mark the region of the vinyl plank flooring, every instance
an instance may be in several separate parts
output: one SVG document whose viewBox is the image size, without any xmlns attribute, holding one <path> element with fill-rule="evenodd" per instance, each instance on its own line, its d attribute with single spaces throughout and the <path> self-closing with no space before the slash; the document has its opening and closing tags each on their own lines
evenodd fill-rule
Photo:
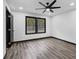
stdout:
<svg viewBox="0 0 79 59">
<path fill-rule="evenodd" d="M 76 59 L 76 45 L 71 44 L 63 41 L 62 40 L 58 40 L 53 38 L 49 38 L 45 39 L 42 39 L 29 41 L 23 42 L 13 43 L 13 44 L 7 51 L 7 53 L 5 59 Z"/>
</svg>

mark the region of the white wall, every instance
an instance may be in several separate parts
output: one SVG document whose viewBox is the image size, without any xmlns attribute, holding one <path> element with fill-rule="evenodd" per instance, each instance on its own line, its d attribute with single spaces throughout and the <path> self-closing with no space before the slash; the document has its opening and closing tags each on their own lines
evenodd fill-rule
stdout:
<svg viewBox="0 0 79 59">
<path fill-rule="evenodd" d="M 30 14 L 26 13 L 27 14 L 15 12 L 13 13 L 14 17 L 14 41 L 18 41 L 31 39 L 43 37 L 47 37 L 50 36 L 50 17 L 43 16 L 34 14 Z M 29 16 L 40 17 L 46 18 L 46 33 L 38 34 L 25 35 L 25 16 Z"/>
<path fill-rule="evenodd" d="M 77 26 L 75 26 L 76 20 L 76 11 L 74 10 L 72 11 L 61 14 L 58 15 L 51 18 L 49 17 L 39 15 L 33 14 L 28 14 L 30 13 L 24 14 L 26 13 L 13 12 L 14 18 L 14 41 L 18 41 L 32 39 L 36 38 L 45 37 L 51 36 L 59 38 L 67 41 L 75 43 L 76 41 L 76 32 L 74 31 L 76 31 L 75 27 Z M 46 29 L 46 33 L 41 34 L 37 34 L 25 35 L 25 16 L 29 16 L 40 17 L 46 18 L 46 26 L 47 24 Z"/>
<path fill-rule="evenodd" d="M 52 36 L 55 37 L 65 40 L 71 42 L 76 43 L 76 11 L 74 10 L 69 12 L 68 12 L 55 16 L 51 19 L 51 23 L 52 27 L 50 28 L 52 28 L 51 33 L 52 31 Z"/>
<path fill-rule="evenodd" d="M 5 9 L 6 5 L 5 0 L 4 0 L 3 5 L 4 3 L 3 8 L 3 58 L 5 56 L 6 52 L 6 31 L 5 33 L 6 29 L 5 30 L 6 26 L 5 25 L 6 23 L 5 19 L 6 21 L 6 14 Z"/>
</svg>

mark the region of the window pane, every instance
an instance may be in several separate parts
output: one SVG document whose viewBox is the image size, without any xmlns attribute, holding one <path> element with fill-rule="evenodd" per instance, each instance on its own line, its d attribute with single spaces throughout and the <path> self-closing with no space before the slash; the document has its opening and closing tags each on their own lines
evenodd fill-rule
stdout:
<svg viewBox="0 0 79 59">
<path fill-rule="evenodd" d="M 35 19 L 33 18 L 27 18 L 27 33 L 35 33 Z"/>
<path fill-rule="evenodd" d="M 37 19 L 37 20 L 38 32 L 45 32 L 45 19 Z"/>
</svg>

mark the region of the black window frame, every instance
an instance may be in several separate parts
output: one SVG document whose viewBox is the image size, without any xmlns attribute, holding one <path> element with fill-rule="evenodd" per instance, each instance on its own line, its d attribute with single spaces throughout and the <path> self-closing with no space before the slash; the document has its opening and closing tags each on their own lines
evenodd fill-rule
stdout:
<svg viewBox="0 0 79 59">
<path fill-rule="evenodd" d="M 35 34 L 46 33 L 46 18 L 35 17 L 31 16 L 26 16 L 25 19 L 25 32 L 26 36 L 28 34 Z M 34 18 L 35 20 L 35 32 L 33 33 L 27 33 L 27 18 Z M 44 32 L 38 32 L 38 24 L 37 26 L 38 22 L 37 23 L 38 20 L 36 19 L 40 19 L 44 20 Z"/>
</svg>

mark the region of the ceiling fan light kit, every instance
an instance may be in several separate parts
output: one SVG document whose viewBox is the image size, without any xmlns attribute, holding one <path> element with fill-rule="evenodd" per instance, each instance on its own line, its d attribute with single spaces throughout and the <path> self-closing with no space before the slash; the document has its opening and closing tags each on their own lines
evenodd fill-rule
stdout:
<svg viewBox="0 0 79 59">
<path fill-rule="evenodd" d="M 51 9 L 57 9 L 62 7 L 58 6 L 60 7 L 52 7 L 56 2 L 56 0 L 54 0 L 50 5 L 48 1 L 45 6 L 42 2 L 39 2 L 39 4 L 40 4 L 45 8 L 38 8 L 34 10 L 43 10 L 44 9 L 43 13 L 46 13 L 44 12 L 49 11 L 53 13 L 54 11 Z M 46 5 L 47 5 L 47 6 L 46 7 Z"/>
<path fill-rule="evenodd" d="M 46 8 L 46 11 L 50 11 L 49 7 L 47 10 Z"/>
</svg>

